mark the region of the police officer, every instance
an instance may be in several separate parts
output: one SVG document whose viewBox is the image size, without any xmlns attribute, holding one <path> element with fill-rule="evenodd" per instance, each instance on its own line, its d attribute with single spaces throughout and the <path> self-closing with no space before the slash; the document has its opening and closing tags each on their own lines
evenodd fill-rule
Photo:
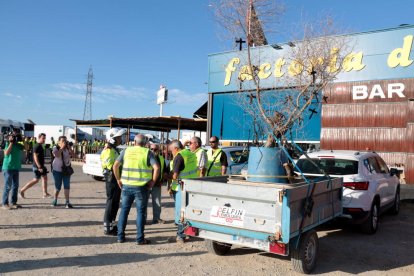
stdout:
<svg viewBox="0 0 414 276">
<path fill-rule="evenodd" d="M 175 210 L 176 222 L 180 215 L 181 204 L 178 197 L 179 193 L 179 184 L 178 180 L 181 179 L 198 178 L 198 168 L 197 157 L 194 153 L 187 149 L 183 149 L 181 142 L 177 140 L 173 140 L 169 145 L 169 149 L 173 155 L 173 160 L 170 164 L 171 175 L 172 181 L 171 185 L 168 190 L 173 197 L 176 203 L 175 206 Z M 176 241 L 180 243 L 185 243 L 184 227 L 180 221 L 176 223 L 178 224 L 177 235 Z"/>
<path fill-rule="evenodd" d="M 137 216 L 136 220 L 137 230 L 137 236 L 136 241 L 138 245 L 150 244 L 150 241 L 144 238 L 145 216 L 148 199 L 148 192 L 154 185 L 159 178 L 160 170 L 160 166 L 152 153 L 145 146 L 147 142 L 147 138 L 141 134 L 137 134 L 134 139 L 134 146 L 126 148 L 120 155 L 114 163 L 113 170 L 119 186 L 122 190 L 122 208 L 118 223 L 118 242 L 122 244 L 125 240 L 125 230 L 130 209 L 135 199 L 136 202 Z M 119 169 L 122 164 L 122 174 Z"/>
<path fill-rule="evenodd" d="M 107 145 L 102 152 L 100 156 L 102 167 L 106 185 L 106 197 L 107 195 L 104 217 L 104 235 L 117 235 L 117 227 L 115 223 L 116 217 L 119 207 L 120 197 L 121 191 L 113 174 L 113 165 L 118 157 L 119 155 L 118 149 L 116 147 L 121 144 L 122 140 L 122 135 L 125 134 L 125 129 L 112 128 L 107 131 L 106 136 Z"/>
<path fill-rule="evenodd" d="M 225 175 L 227 170 L 228 165 L 227 158 L 226 154 L 219 148 L 218 147 L 219 140 L 217 136 L 212 136 L 209 140 L 209 142 L 211 147 L 207 152 L 208 163 L 207 166 L 207 171 L 206 175 L 209 176 L 216 176 Z"/>
</svg>

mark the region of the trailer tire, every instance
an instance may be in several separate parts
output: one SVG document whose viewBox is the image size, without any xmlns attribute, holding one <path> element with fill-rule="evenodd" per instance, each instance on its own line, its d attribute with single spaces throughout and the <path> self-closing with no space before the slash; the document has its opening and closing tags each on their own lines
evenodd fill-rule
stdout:
<svg viewBox="0 0 414 276">
<path fill-rule="evenodd" d="M 303 233 L 300 239 L 298 248 L 296 250 L 296 245 L 294 244 L 291 245 L 291 260 L 294 270 L 300 273 L 307 274 L 311 273 L 315 267 L 317 258 L 318 250 L 318 236 L 314 230 L 310 230 L 310 231 Z"/>
<path fill-rule="evenodd" d="M 213 254 L 221 256 L 227 254 L 230 250 L 232 245 L 231 244 L 223 243 L 211 240 L 205 240 L 205 244 L 208 251 L 209 252 Z"/>
</svg>

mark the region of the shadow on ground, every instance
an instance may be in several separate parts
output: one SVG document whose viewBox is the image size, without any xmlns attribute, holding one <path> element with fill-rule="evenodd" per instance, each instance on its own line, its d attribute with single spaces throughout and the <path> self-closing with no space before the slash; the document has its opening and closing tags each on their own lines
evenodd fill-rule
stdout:
<svg viewBox="0 0 414 276">
<path fill-rule="evenodd" d="M 158 258 L 166 258 L 178 256 L 182 257 L 185 256 L 193 256 L 205 254 L 207 253 L 202 251 L 195 252 L 179 252 L 168 254 L 153 254 L 141 253 L 137 254 L 125 253 L 117 253 L 99 254 L 90 256 L 67 257 L 46 259 L 40 260 L 23 260 L 4 263 L 0 264 L 0 271 L 3 273 L 30 271 L 40 269 L 63 267 L 84 267 L 103 266 L 101 265 L 110 266 L 131 263 L 143 262 Z"/>
<path fill-rule="evenodd" d="M 412 212 L 414 211 L 414 205 L 406 202 L 402 204 L 402 210 L 398 216 L 385 215 L 380 217 L 380 224 L 378 232 L 373 235 L 368 235 L 361 233 L 359 227 L 343 220 L 336 220 L 318 227 L 317 231 L 320 233 L 319 242 L 319 250 L 317 264 L 314 274 L 340 272 L 354 274 L 376 271 L 387 271 L 398 268 L 409 266 L 414 264 L 414 258 L 412 246 L 414 243 L 414 224 Z M 263 252 L 255 249 L 245 248 L 236 248 L 231 250 L 227 255 L 234 256 L 239 256 L 253 254 L 258 254 L 267 258 L 276 258 L 289 261 L 291 257 L 285 257 Z"/>
<path fill-rule="evenodd" d="M 97 221 L 70 221 L 68 222 L 55 222 L 40 224 L 34 224 L 14 225 L 1 225 L 0 223 L 0 229 L 5 229 L 34 228 L 40 228 L 61 227 L 74 227 L 95 226 L 101 226 L 103 222 Z M 0 241 L 0 245 L 2 242 L 4 241 Z"/>
<path fill-rule="evenodd" d="M 0 248 L 22 248 L 20 249 L 27 248 L 43 248 L 64 247 L 81 246 L 86 245 L 105 244 L 109 244 L 114 243 L 113 237 L 104 237 L 66 237 L 48 238 L 26 239 L 7 241 L 0 241 Z M 70 242 L 67 241 L 70 240 Z"/>
</svg>

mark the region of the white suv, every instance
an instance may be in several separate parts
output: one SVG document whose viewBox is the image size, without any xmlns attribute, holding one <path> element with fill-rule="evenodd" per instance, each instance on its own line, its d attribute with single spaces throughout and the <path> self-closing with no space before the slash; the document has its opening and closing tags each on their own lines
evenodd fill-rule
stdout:
<svg viewBox="0 0 414 276">
<path fill-rule="evenodd" d="M 343 212 L 344 216 L 352 218 L 356 223 L 361 224 L 363 232 L 371 234 L 375 233 L 378 228 L 378 220 L 379 214 L 388 210 L 393 214 L 398 214 L 400 205 L 400 190 L 399 181 L 396 175 L 398 173 L 394 168 L 390 171 L 383 159 L 374 152 L 365 152 L 332 150 L 325 150 L 321 151 L 317 151 L 307 154 L 311 160 L 302 155 L 296 164 L 305 176 L 322 176 L 323 174 L 320 169 L 332 177 L 343 177 L 344 181 L 343 196 Z M 320 167 L 318 168 L 312 163 L 312 161 Z"/>
</svg>

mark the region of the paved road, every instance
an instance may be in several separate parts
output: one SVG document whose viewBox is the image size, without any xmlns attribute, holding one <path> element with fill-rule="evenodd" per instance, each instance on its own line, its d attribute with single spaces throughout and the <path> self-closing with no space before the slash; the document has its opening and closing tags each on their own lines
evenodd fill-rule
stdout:
<svg viewBox="0 0 414 276">
<path fill-rule="evenodd" d="M 34 187 L 26 193 L 28 199 L 18 201 L 25 207 L 18 210 L 0 210 L 0 275 L 27 275 L 99 275 L 258 275 L 296 275 L 291 266 L 289 259 L 246 248 L 236 248 L 231 250 L 229 255 L 220 257 L 206 253 L 203 240 L 195 239 L 181 246 L 173 242 L 176 228 L 173 222 L 173 202 L 164 192 L 163 199 L 163 218 L 167 220 L 167 224 L 146 226 L 146 236 L 154 243 L 146 246 L 138 246 L 134 243 L 136 231 L 134 221 L 136 214 L 135 210 L 131 211 L 127 231 L 127 243 L 117 245 L 115 237 L 107 237 L 102 235 L 103 204 L 105 199 L 104 183 L 95 181 L 81 173 L 80 167 L 75 167 L 75 174 L 72 180 L 72 199 L 75 209 L 67 210 L 61 205 L 55 208 L 50 206 L 50 199 L 42 199 L 40 185 Z M 414 203 L 403 203 L 400 216 L 385 216 L 381 218 L 380 228 L 377 234 L 372 236 L 363 235 L 354 227 L 338 222 L 322 226 L 318 232 L 320 247 L 318 263 L 315 273 L 333 275 L 352 274 L 377 275 L 414 275 Z M 21 183 L 26 182 L 32 177 L 29 166 L 25 166 L 21 176 Z M 148 218 L 152 218 L 151 209 Z"/>
</svg>

